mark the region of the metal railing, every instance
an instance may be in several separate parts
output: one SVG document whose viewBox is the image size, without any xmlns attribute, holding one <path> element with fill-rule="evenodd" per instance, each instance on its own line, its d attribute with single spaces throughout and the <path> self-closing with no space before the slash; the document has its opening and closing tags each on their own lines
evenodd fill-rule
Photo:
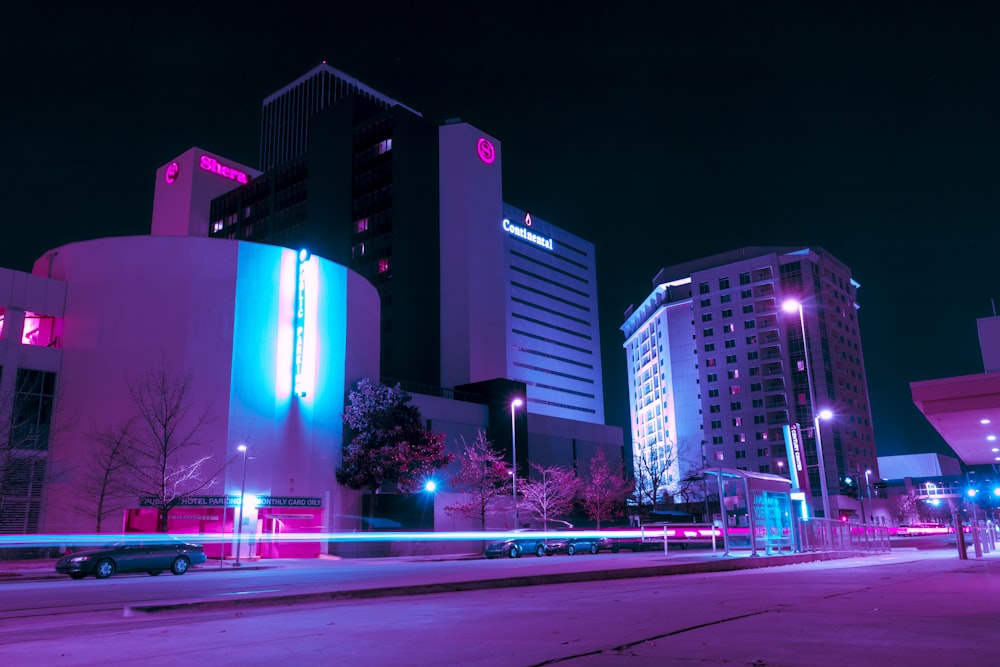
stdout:
<svg viewBox="0 0 1000 667">
<path fill-rule="evenodd" d="M 891 551 L 888 527 L 843 522 L 831 519 L 814 518 L 799 522 L 800 551 L 808 552 L 848 551 L 858 553 L 879 553 Z"/>
</svg>

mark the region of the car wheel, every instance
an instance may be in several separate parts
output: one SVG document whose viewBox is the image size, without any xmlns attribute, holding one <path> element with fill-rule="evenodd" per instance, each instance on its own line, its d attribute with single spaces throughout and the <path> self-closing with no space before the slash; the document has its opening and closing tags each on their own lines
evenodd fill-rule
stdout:
<svg viewBox="0 0 1000 667">
<path fill-rule="evenodd" d="M 72 573 L 69 575 L 72 579 L 77 580 L 83 579 L 86 575 L 87 574 L 81 573 Z"/>
<path fill-rule="evenodd" d="M 536 548 L 536 555 L 537 557 L 541 557 L 545 555 L 547 550 L 546 549 L 544 545 L 538 545 Z"/>
<path fill-rule="evenodd" d="M 108 559 L 102 559 L 95 564 L 94 571 L 94 576 L 100 579 L 109 577 L 115 573 L 116 569 L 114 562 Z"/>
<path fill-rule="evenodd" d="M 515 545 L 511 545 L 508 556 L 511 558 L 519 558 L 520 554 L 519 548 Z"/>
<path fill-rule="evenodd" d="M 592 544 L 590 548 L 590 553 L 593 554 L 598 554 L 599 550 L 599 548 L 597 544 Z"/>
<path fill-rule="evenodd" d="M 186 557 L 182 556 L 176 558 L 171 565 L 171 572 L 175 575 L 182 575 L 189 569 L 190 561 Z"/>
<path fill-rule="evenodd" d="M 566 547 L 567 554 L 571 556 L 575 554 L 576 553 L 576 549 L 574 545 L 570 544 Z"/>
<path fill-rule="evenodd" d="M 611 549 L 612 553 L 618 554 L 620 550 L 620 546 L 616 544 L 612 545 Z"/>
<path fill-rule="evenodd" d="M 158 570 L 155 571 L 150 571 L 147 573 L 151 576 L 158 576 L 162 572 Z"/>
</svg>

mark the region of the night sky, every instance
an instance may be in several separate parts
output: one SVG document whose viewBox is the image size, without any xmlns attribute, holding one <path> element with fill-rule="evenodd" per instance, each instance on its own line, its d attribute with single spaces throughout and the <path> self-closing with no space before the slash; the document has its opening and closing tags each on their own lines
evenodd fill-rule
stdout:
<svg viewBox="0 0 1000 667">
<path fill-rule="evenodd" d="M 991 300 L 1000 295 L 996 269 L 1000 103 L 1000 13 L 995 2 L 807 2 L 518 3 L 369 2 L 349 3 L 242 2 L 170 3 L 37 3 L 42 9 L 5 9 L 0 28 L 2 148 L 0 266 L 27 271 L 45 250 L 70 242 L 106 236 L 148 234 L 155 168 L 194 145 L 254 167 L 258 164 L 261 100 L 323 61 L 440 122 L 457 116 L 497 137 L 504 144 L 504 200 L 597 244 L 607 422 L 629 429 L 621 324 L 626 307 L 647 297 L 658 268 L 746 245 L 823 246 L 851 267 L 859 284 L 861 329 L 878 453 L 951 452 L 912 404 L 908 382 L 983 371 L 975 319 L 993 314 Z"/>
</svg>

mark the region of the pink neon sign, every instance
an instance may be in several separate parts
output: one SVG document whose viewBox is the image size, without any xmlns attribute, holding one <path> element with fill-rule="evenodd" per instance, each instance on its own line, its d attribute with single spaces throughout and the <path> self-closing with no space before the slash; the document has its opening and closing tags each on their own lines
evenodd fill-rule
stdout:
<svg viewBox="0 0 1000 667">
<path fill-rule="evenodd" d="M 202 169 L 239 182 L 244 184 L 248 182 L 248 176 L 246 173 L 231 167 L 222 165 L 217 159 L 203 155 L 200 159 L 200 166 Z"/>
<path fill-rule="evenodd" d="M 479 157 L 485 164 L 489 164 L 493 163 L 496 157 L 494 145 L 489 140 L 484 137 L 478 138 L 477 147 L 477 152 Z"/>
<path fill-rule="evenodd" d="M 179 171 L 179 166 L 177 162 L 172 162 L 167 168 L 165 178 L 166 183 L 171 184 L 175 182 L 177 178 Z"/>
</svg>

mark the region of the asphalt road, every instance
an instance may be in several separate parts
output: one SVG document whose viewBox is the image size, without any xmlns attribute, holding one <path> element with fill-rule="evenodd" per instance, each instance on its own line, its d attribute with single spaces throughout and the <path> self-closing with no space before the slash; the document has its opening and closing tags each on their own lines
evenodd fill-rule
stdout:
<svg viewBox="0 0 1000 667">
<path fill-rule="evenodd" d="M 949 549 L 908 550 L 887 555 L 735 572 L 629 579 L 320 603 L 125 616 L 120 609 L 5 618 L 0 624 L 0 665 L 15 667 L 22 665 L 237 665 L 310 664 L 526 666 L 559 664 L 572 666 L 665 665 L 892 665 L 1000 665 L 1000 656 L 992 640 L 1000 621 L 1000 558 L 959 561 Z M 182 577 L 124 577 L 105 580 L 4 583 L 0 589 L 0 607 L 8 614 L 31 597 L 57 610 L 61 599 L 82 606 L 87 594 L 106 601 L 180 595 L 180 584 L 202 595 L 238 595 L 280 586 L 318 585 L 319 572 L 305 569 L 295 572 L 277 570 L 191 573 Z M 371 577 L 443 576 L 448 573 L 533 571 L 560 563 L 558 558 L 432 563 L 370 563 L 363 566 Z M 612 555 L 573 557 L 572 567 L 596 567 Z"/>
</svg>

